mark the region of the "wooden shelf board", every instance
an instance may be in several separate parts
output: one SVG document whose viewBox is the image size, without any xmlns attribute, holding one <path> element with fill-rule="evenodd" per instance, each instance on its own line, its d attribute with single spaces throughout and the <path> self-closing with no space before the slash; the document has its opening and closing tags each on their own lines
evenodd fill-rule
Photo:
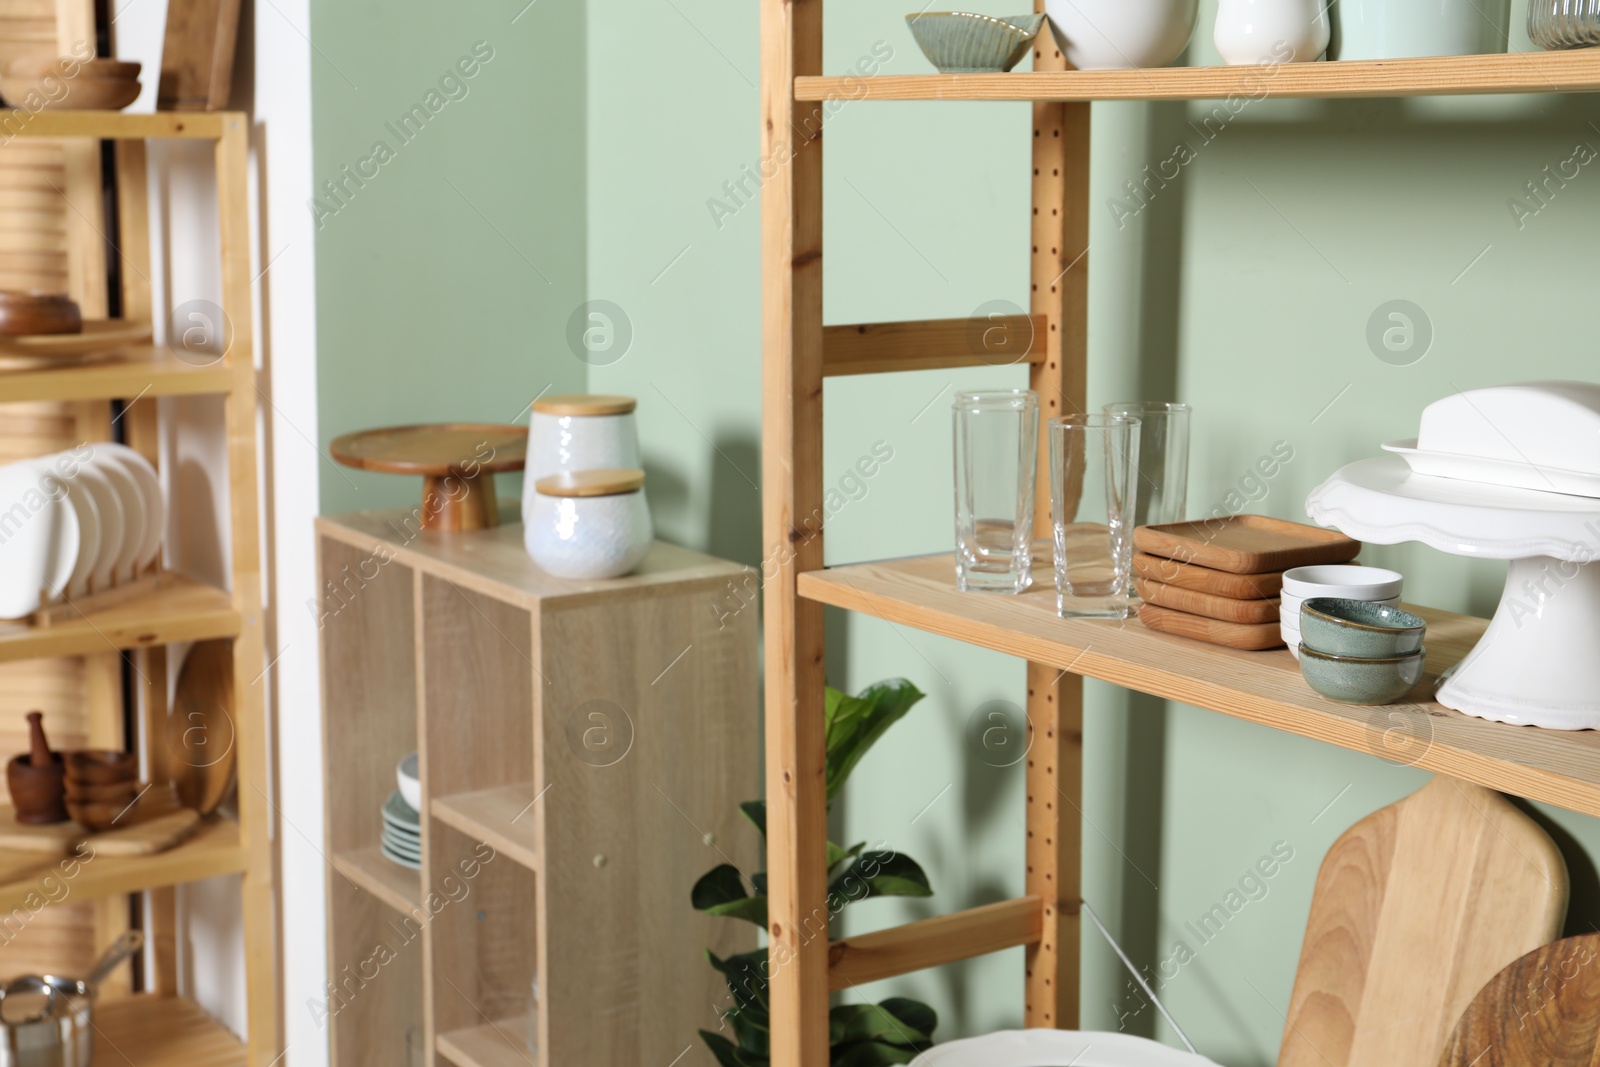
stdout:
<svg viewBox="0 0 1600 1067">
<path fill-rule="evenodd" d="M 205 639 L 237 637 L 241 622 L 229 593 L 173 574 L 168 583 L 148 596 L 45 627 L 34 627 L 22 622 L 0 622 L 0 662 L 127 650 Z"/>
<path fill-rule="evenodd" d="M 523 1045 L 527 1028 L 526 1015 L 470 1028 L 439 1034 L 436 1049 L 459 1067 L 524 1067 L 538 1062 L 539 1057 Z"/>
<path fill-rule="evenodd" d="M 42 363 L 23 369 L 0 369 L 0 403 L 51 400 L 146 399 L 155 397 L 228 393 L 236 379 L 232 368 L 224 359 L 202 367 L 178 358 L 165 346 L 139 345 L 121 350 L 120 355 L 82 362 L 64 361 L 54 366 Z M 0 357 L 0 368 L 5 367 L 4 357 Z"/>
<path fill-rule="evenodd" d="M 96 1004 L 93 1062 L 97 1067 L 242 1067 L 248 1062 L 245 1048 L 238 1038 L 191 1000 L 174 996 L 140 995 L 117 1000 L 109 1000 Z"/>
<path fill-rule="evenodd" d="M 11 915 L 14 911 L 35 912 L 46 902 L 55 903 L 85 901 L 195 881 L 246 870 L 248 858 L 237 823 L 216 815 L 202 822 L 200 829 L 185 842 L 164 852 L 146 856 L 94 856 L 76 861 L 51 852 L 0 851 L 0 915 Z"/>
<path fill-rule="evenodd" d="M 334 868 L 352 882 L 402 914 L 410 914 L 421 906 L 421 876 L 419 871 L 406 868 L 388 859 L 376 844 L 365 848 L 334 854 L 332 861 Z"/>
<path fill-rule="evenodd" d="M 237 112 L 134 113 L 104 110 L 55 110 L 47 109 L 35 114 L 14 119 L 7 126 L 7 136 L 48 137 L 90 137 L 98 139 L 194 138 L 218 140 L 228 122 L 243 124 L 244 116 Z"/>
<path fill-rule="evenodd" d="M 881 75 L 872 77 L 797 77 L 794 82 L 795 98 L 802 101 L 841 100 L 1029 100 L 1068 101 L 1287 97 L 1388 97 L 1417 95 L 1586 92 L 1600 90 L 1600 48 L 1560 52 L 1536 52 L 1382 60 L 1282 64 L 1271 70 L 1255 66 L 1175 67 L 1126 70 L 988 74 Z"/>
<path fill-rule="evenodd" d="M 521 783 L 511 786 L 435 798 L 431 802 L 432 816 L 461 832 L 491 845 L 496 851 L 531 869 L 538 868 L 535 834 L 536 820 L 531 811 L 536 795 L 532 783 Z"/>
<path fill-rule="evenodd" d="M 1398 758 L 1421 768 L 1590 815 L 1600 815 L 1600 732 L 1562 732 L 1494 723 L 1446 709 L 1431 700 L 1378 707 L 1348 706 L 1322 699 L 1306 685 L 1288 651 L 1242 652 L 1148 631 L 1137 621 L 1064 620 L 1057 616 L 1048 562 L 1035 571 L 1034 589 L 1019 596 L 961 593 L 955 588 L 952 556 L 940 556 L 832 568 L 799 576 L 800 596 L 992 649 L 1057 668 L 1355 750 Z M 1427 675 L 1416 693 L 1429 695 L 1439 673 L 1460 660 L 1484 632 L 1486 620 L 1414 607 L 1429 622 Z"/>
</svg>

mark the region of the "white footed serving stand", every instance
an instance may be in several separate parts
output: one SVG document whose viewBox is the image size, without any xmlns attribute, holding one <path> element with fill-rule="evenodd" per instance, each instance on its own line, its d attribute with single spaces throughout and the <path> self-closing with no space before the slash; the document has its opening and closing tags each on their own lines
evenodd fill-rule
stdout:
<svg viewBox="0 0 1600 1067">
<path fill-rule="evenodd" d="M 1445 707 L 1490 720 L 1564 730 L 1600 729 L 1600 562 L 1600 499 L 1550 493 L 1414 474 L 1401 457 L 1389 456 L 1353 462 L 1311 492 L 1306 505 L 1310 519 L 1363 541 L 1381 544 L 1417 541 L 1450 554 L 1511 561 L 1506 586 L 1492 622 L 1476 647 L 1441 679 L 1436 698 Z"/>
</svg>

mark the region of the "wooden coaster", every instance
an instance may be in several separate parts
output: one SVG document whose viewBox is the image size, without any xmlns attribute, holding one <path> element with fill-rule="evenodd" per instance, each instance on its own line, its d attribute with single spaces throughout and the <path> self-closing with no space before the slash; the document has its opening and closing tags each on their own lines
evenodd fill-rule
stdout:
<svg viewBox="0 0 1600 1067">
<path fill-rule="evenodd" d="M 1141 623 L 1151 630 L 1222 646 L 1252 651 L 1282 647 L 1284 643 L 1278 623 L 1253 625 L 1225 622 L 1145 603 L 1139 609 L 1138 615 Z"/>
<path fill-rule="evenodd" d="M 1141 552 L 1237 574 L 1248 575 L 1314 565 L 1344 563 L 1358 556 L 1362 543 L 1335 531 L 1258 515 L 1236 515 L 1217 519 L 1140 527 L 1134 531 L 1134 544 Z"/>
<path fill-rule="evenodd" d="M 1176 587 L 1139 578 L 1135 584 L 1139 596 L 1147 603 L 1226 622 L 1245 624 L 1260 624 L 1278 621 L 1280 600 L 1276 598 L 1244 600 L 1228 598 Z"/>
<path fill-rule="evenodd" d="M 1133 570 L 1141 577 L 1184 589 L 1239 600 L 1278 598 L 1282 585 L 1282 571 L 1276 571 L 1257 574 L 1234 574 L 1143 553 L 1134 553 Z"/>
</svg>

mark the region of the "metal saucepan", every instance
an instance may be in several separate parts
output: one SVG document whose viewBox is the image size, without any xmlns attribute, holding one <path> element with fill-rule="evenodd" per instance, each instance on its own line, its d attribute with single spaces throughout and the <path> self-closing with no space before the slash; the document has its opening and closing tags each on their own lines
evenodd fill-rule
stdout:
<svg viewBox="0 0 1600 1067">
<path fill-rule="evenodd" d="M 0 1067 L 91 1067 L 93 1037 L 92 1018 L 96 987 L 122 962 L 140 950 L 145 940 L 139 931 L 125 932 L 108 948 L 84 980 L 47 976 L 28 976 L 0 986 Z"/>
</svg>

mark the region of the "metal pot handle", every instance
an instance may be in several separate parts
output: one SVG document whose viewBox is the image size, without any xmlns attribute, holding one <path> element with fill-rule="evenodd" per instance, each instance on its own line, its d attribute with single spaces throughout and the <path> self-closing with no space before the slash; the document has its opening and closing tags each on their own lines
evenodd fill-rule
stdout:
<svg viewBox="0 0 1600 1067">
<path fill-rule="evenodd" d="M 0 1025 L 12 1027 L 24 1027 L 44 1020 L 53 1016 L 58 1001 L 58 992 L 55 986 L 40 976 L 29 976 L 17 979 L 9 983 L 0 983 Z M 44 994 L 45 1000 L 43 1007 L 28 1018 L 20 1021 L 14 1021 L 5 1017 L 4 999 L 10 994 L 40 994 Z"/>
<path fill-rule="evenodd" d="M 104 980 L 117 966 L 140 950 L 144 944 L 144 935 L 141 931 L 133 930 L 122 933 L 98 960 L 89 974 L 84 980 L 84 984 L 92 994 L 100 982 Z"/>
</svg>

